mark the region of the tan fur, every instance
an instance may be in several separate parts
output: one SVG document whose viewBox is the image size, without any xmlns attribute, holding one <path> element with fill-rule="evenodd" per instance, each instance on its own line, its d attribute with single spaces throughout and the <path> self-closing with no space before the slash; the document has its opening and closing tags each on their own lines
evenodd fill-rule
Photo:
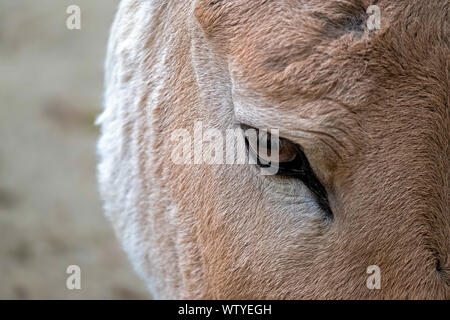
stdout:
<svg viewBox="0 0 450 320">
<path fill-rule="evenodd" d="M 382 299 L 450 299 L 450 136 L 449 95 L 450 60 L 449 19 L 450 4 L 447 0 L 377 1 L 382 11 L 382 30 L 368 31 L 366 8 L 374 2 L 362 0 L 257 0 L 123 0 L 112 30 L 106 67 L 105 111 L 101 117 L 102 136 L 99 142 L 99 178 L 106 211 L 135 266 L 156 298 L 165 298 Z M 170 132 L 178 128 L 191 128 L 198 119 L 211 128 L 227 129 L 237 122 L 263 128 L 280 128 L 280 135 L 302 145 L 315 171 L 327 189 L 334 218 L 331 222 L 321 218 L 321 213 L 302 183 L 257 175 L 249 165 L 176 165 L 171 162 Z M 382 290 L 368 290 L 366 267 L 378 264 L 382 273 Z"/>
</svg>

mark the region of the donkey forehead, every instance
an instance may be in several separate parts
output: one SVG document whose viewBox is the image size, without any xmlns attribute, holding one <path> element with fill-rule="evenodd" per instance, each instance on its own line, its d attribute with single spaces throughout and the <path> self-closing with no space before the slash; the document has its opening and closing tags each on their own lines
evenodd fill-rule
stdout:
<svg viewBox="0 0 450 320">
<path fill-rule="evenodd" d="M 341 87 L 341 91 L 354 91 L 354 85 L 359 83 L 362 89 L 368 89 L 367 78 L 363 77 L 367 61 L 362 53 L 367 47 L 368 37 L 365 31 L 366 8 L 362 1 L 330 1 L 324 4 L 318 1 L 265 1 L 247 2 L 235 0 L 236 1 L 201 1 L 196 10 L 196 15 L 208 37 L 217 46 L 225 50 L 233 77 L 241 86 L 268 96 L 286 100 L 300 95 L 307 98 L 313 98 L 331 93 L 337 79 L 347 78 L 353 81 L 345 82 L 350 88 Z M 358 90 L 360 98 L 362 90 Z"/>
<path fill-rule="evenodd" d="M 435 108 L 448 108 L 448 76 L 445 72 L 448 68 L 449 45 L 448 40 L 449 32 L 446 28 L 444 2 L 435 1 L 433 9 L 434 20 L 430 20 L 421 8 L 385 8 L 382 30 L 371 31 L 366 28 L 367 15 L 362 1 L 331 1 L 324 5 L 319 5 L 314 1 L 304 1 L 288 10 L 283 5 L 292 5 L 293 1 L 281 1 L 280 9 L 266 14 L 258 8 L 233 14 L 249 16 L 233 33 L 228 48 L 228 59 L 233 80 L 247 94 L 264 96 L 271 101 L 289 109 L 301 105 L 303 109 L 308 102 L 326 99 L 337 103 L 318 104 L 328 106 L 342 105 L 351 113 L 374 113 L 376 109 L 367 110 L 365 106 L 377 103 L 381 112 L 395 112 L 400 109 L 392 109 L 391 104 L 429 107 L 432 103 Z M 422 112 L 421 108 L 412 109 L 408 112 Z M 306 7 L 305 3 L 315 4 Z M 422 28 L 425 22 L 428 29 Z M 417 95 L 418 91 L 427 94 Z"/>
<path fill-rule="evenodd" d="M 379 1 L 382 29 L 375 32 L 368 30 L 367 25 L 369 15 L 366 11 L 372 2 L 360 0 L 319 1 L 311 0 L 243 1 L 239 0 L 223 1 L 199 0 L 195 11 L 197 18 L 212 41 L 223 48 L 243 80 L 247 80 L 248 85 L 253 84 L 253 89 L 260 87 L 267 94 L 271 93 L 287 99 L 293 94 L 302 94 L 308 96 L 321 96 L 336 89 L 346 93 L 358 88 L 358 96 L 361 97 L 363 91 L 379 85 L 379 83 L 370 86 L 370 67 L 384 65 L 387 56 L 392 55 L 392 59 L 402 60 L 388 62 L 402 64 L 405 68 L 421 59 L 407 59 L 414 47 L 414 41 L 422 43 L 422 48 L 431 46 L 433 42 L 430 36 L 448 44 L 448 29 L 446 1 L 435 0 L 425 5 L 421 3 L 410 4 L 406 1 Z M 392 39 L 390 35 L 400 35 L 404 38 Z M 336 85 L 337 78 L 341 80 L 338 89 Z M 435 64 L 436 69 L 443 67 Z"/>
<path fill-rule="evenodd" d="M 408 1 L 378 1 L 381 12 L 381 30 L 371 31 L 366 26 L 368 17 L 367 10 L 371 2 L 359 0 L 322 1 L 312 0 L 243 1 L 239 0 L 223 1 L 199 0 L 197 4 L 195 13 L 207 36 L 220 53 L 226 55 L 230 70 L 238 113 L 264 125 L 273 118 L 281 128 L 304 127 L 303 123 L 308 124 L 311 131 L 329 131 L 330 127 L 337 131 L 360 126 L 379 128 L 391 125 L 395 127 L 401 122 L 404 128 L 430 127 L 428 122 L 444 124 L 448 121 L 448 61 L 449 51 L 448 42 L 449 32 L 446 14 L 448 7 L 445 1 L 438 0 L 411 5 Z"/>
</svg>

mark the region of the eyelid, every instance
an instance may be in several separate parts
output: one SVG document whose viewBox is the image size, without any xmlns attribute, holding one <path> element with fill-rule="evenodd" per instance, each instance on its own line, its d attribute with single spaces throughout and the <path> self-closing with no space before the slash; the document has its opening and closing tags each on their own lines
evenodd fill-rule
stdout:
<svg viewBox="0 0 450 320">
<path fill-rule="evenodd" d="M 278 163 L 289 162 L 295 160 L 296 153 L 297 153 L 299 148 L 301 148 L 299 145 L 285 138 L 277 137 L 277 139 L 268 141 L 271 143 L 277 142 L 278 144 L 277 148 L 279 152 L 278 157 Z M 263 145 L 258 144 L 258 146 L 254 146 L 251 141 L 247 139 L 247 136 L 245 136 L 247 142 L 249 146 L 255 154 L 260 155 L 258 151 L 263 147 L 263 148 L 267 146 L 267 144 L 261 144 Z M 241 124 L 241 128 L 245 131 L 249 130 L 253 130 L 258 133 L 262 132 L 260 130 L 245 124 Z M 282 153 L 282 151 L 290 151 L 290 156 L 286 156 L 286 152 Z M 268 139 L 273 133 L 267 132 Z M 270 162 L 271 162 L 271 159 L 262 159 Z M 285 155 L 287 159 L 283 159 L 283 155 Z"/>
<path fill-rule="evenodd" d="M 289 143 L 294 148 L 295 146 L 295 157 L 288 161 L 279 161 L 278 166 L 278 176 L 281 176 L 297 178 L 304 183 L 309 190 L 314 194 L 319 205 L 331 218 L 333 214 L 329 204 L 327 191 L 320 181 L 312 168 L 310 163 L 306 155 L 301 146 L 287 139 L 279 138 L 280 148 L 281 153 L 281 143 Z M 259 155 L 246 137 L 246 142 L 248 146 L 258 159 L 259 159 Z M 245 130 L 252 129 L 258 131 L 258 129 L 244 125 L 240 125 Z M 259 160 L 256 162 L 260 163 Z"/>
</svg>

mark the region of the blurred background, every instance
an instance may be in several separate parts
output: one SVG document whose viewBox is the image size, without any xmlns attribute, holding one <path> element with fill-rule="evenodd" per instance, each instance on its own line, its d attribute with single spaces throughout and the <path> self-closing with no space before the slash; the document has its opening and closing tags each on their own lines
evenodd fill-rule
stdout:
<svg viewBox="0 0 450 320">
<path fill-rule="evenodd" d="M 111 226 L 103 216 L 96 183 L 96 159 L 95 146 L 99 130 L 92 124 L 101 110 L 103 79 L 103 64 L 109 31 L 119 0 L 80 0 L 76 1 L 48 0 L 0 0 L 0 299 L 133 299 L 148 298 L 144 284 L 135 274 L 114 236 Z M 66 285 L 66 268 L 70 265 L 79 265 L 81 269 L 81 290 L 67 290 Z M 81 8 L 81 30 L 70 30 L 66 28 L 67 6 L 75 4 Z"/>
</svg>

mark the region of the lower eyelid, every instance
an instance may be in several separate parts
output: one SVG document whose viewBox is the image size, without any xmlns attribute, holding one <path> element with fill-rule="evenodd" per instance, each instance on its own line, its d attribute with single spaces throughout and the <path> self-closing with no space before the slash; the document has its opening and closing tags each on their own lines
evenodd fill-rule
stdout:
<svg viewBox="0 0 450 320">
<path fill-rule="evenodd" d="M 277 176 L 258 176 L 262 178 L 262 183 L 272 191 L 276 193 L 290 198 L 292 197 L 293 201 L 298 202 L 298 201 L 303 202 L 305 197 L 311 193 L 306 186 L 302 182 L 297 179 L 293 178 L 289 178 Z M 308 198 L 310 201 L 314 201 L 314 197 Z"/>
<path fill-rule="evenodd" d="M 329 205 L 327 192 L 314 173 L 305 154 L 304 157 L 309 169 L 304 172 L 305 178 L 310 174 L 309 183 L 307 179 L 296 177 L 294 173 L 292 176 L 275 175 L 271 176 L 263 176 L 263 184 L 269 186 L 277 193 L 290 198 L 292 197 L 293 203 L 304 203 L 309 202 L 313 203 L 317 206 L 329 216 L 333 217 L 333 213 Z"/>
</svg>

